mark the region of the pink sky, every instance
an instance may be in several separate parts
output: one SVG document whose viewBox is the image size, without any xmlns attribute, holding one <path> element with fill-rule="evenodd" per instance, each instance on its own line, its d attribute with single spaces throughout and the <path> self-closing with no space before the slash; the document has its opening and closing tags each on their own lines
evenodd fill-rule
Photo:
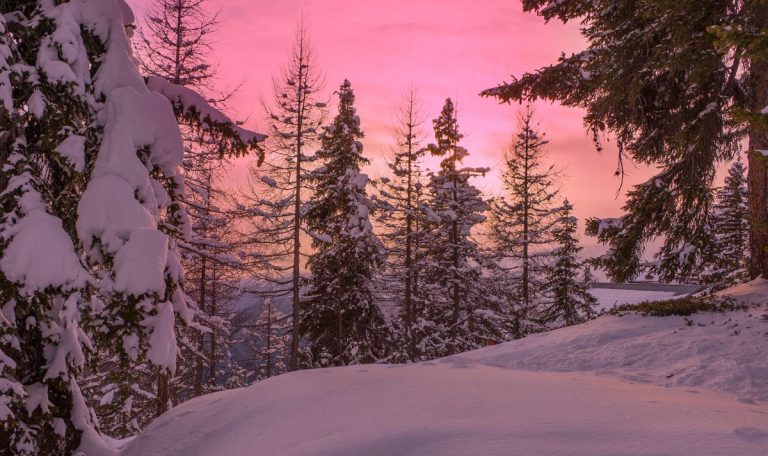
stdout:
<svg viewBox="0 0 768 456">
<path fill-rule="evenodd" d="M 390 0 L 383 2 L 350 0 L 209 0 L 211 10 L 220 10 L 221 26 L 214 38 L 216 55 L 211 59 L 221 67 L 221 87 L 233 87 L 242 82 L 242 87 L 233 101 L 233 107 L 254 129 L 265 130 L 260 98 L 270 96 L 272 75 L 277 74 L 291 46 L 297 22 L 303 11 L 307 16 L 319 64 L 327 76 L 326 92 L 331 93 L 347 77 L 356 91 L 358 109 L 365 132 L 365 154 L 374 161 L 369 173 L 375 178 L 386 172 L 383 158 L 389 155 L 395 117 L 404 92 L 412 85 L 418 90 L 423 103 L 427 132 L 431 134 L 431 120 L 437 116 L 446 97 L 453 97 L 459 105 L 459 121 L 470 156 L 466 163 L 473 166 L 488 166 L 498 171 L 503 153 L 515 128 L 519 106 L 501 105 L 493 99 L 479 98 L 481 91 L 515 75 L 554 62 L 561 52 L 570 53 L 584 47 L 576 24 L 546 23 L 536 15 L 523 13 L 519 0 Z M 550 159 L 566 172 L 563 194 L 571 200 L 580 219 L 590 216 L 614 216 L 620 213 L 623 197 L 615 198 L 619 182 L 614 176 L 616 157 L 611 146 L 599 154 L 582 128 L 581 111 L 547 103 L 537 103 L 535 107 L 541 128 L 551 141 L 548 147 Z M 624 189 L 649 177 L 649 171 L 628 166 Z M 498 173 L 474 183 L 489 194 L 498 190 Z M 140 19 L 144 6 L 152 0 L 128 0 Z M 246 167 L 242 165 L 236 173 L 238 179 L 244 178 Z M 591 251 L 594 240 L 583 239 Z"/>
</svg>

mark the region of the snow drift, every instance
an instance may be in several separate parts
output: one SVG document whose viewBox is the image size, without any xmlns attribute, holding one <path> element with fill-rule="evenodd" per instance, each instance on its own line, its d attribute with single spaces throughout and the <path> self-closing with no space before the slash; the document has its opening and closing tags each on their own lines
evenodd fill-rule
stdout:
<svg viewBox="0 0 768 456">
<path fill-rule="evenodd" d="M 535 455 L 562 456 L 711 455 L 763 456 L 768 453 L 768 364 L 764 348 L 768 342 L 768 320 L 765 305 L 722 314 L 704 313 L 686 317 L 606 316 L 585 324 L 431 362 L 412 365 L 373 365 L 305 371 L 278 376 L 245 389 L 227 391 L 198 398 L 163 415 L 121 452 L 122 456 L 296 455 L 334 456 L 417 455 Z M 752 300 L 763 292 L 751 285 L 738 291 Z"/>
</svg>

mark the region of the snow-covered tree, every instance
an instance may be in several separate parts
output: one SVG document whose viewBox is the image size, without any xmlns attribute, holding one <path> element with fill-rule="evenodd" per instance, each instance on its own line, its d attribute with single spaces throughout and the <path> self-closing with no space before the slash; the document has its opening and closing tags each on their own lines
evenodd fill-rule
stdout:
<svg viewBox="0 0 768 456">
<path fill-rule="evenodd" d="M 749 229 L 749 217 L 748 196 L 744 164 L 739 157 L 729 169 L 723 186 L 716 191 L 716 199 L 712 213 L 711 229 L 713 240 L 713 246 L 712 253 L 702 278 L 705 282 L 715 284 L 719 287 L 724 287 L 748 279 L 747 268 L 748 263 Z"/>
<path fill-rule="evenodd" d="M 617 282 L 633 278 L 645 266 L 641 260 L 646 244 L 653 239 L 664 239 L 654 271 L 669 280 L 688 275 L 707 243 L 697 238 L 707 235 L 708 199 L 717 164 L 731 160 L 738 151 L 738 140 L 747 133 L 752 151 L 768 150 L 765 115 L 760 113 L 768 104 L 768 61 L 756 38 L 768 27 L 768 11 L 762 1 L 730 0 L 726 1 L 576 0 L 524 0 L 523 7 L 549 20 L 580 21 L 588 49 L 560 58 L 558 62 L 483 93 L 506 101 L 542 98 L 585 109 L 585 125 L 599 145 L 599 136 L 607 131 L 617 140 L 620 165 L 626 153 L 636 161 L 659 169 L 657 175 L 629 191 L 624 216 L 613 220 L 591 220 L 588 231 L 610 248 L 600 263 Z M 751 252 L 750 276 L 768 274 L 768 159 L 762 153 L 749 153 L 750 191 Z M 746 130 L 742 127 L 755 118 L 764 119 Z M 718 50 L 718 40 L 731 45 Z M 722 38 L 710 31 L 724 32 Z"/>
<path fill-rule="evenodd" d="M 467 350 L 503 340 L 505 336 L 499 300 L 489 292 L 483 270 L 484 260 L 472 235 L 472 229 L 484 221 L 487 205 L 478 189 L 469 182 L 472 177 L 485 174 L 486 168 L 459 168 L 468 151 L 459 144 L 463 136 L 459 131 L 454 105 L 451 99 L 447 99 L 439 117 L 433 123 L 436 143 L 427 147 L 434 156 L 443 157 L 439 172 L 432 175 L 428 185 L 428 201 L 423 208 L 426 214 L 424 233 L 425 254 L 424 287 L 425 302 L 424 321 L 419 323 L 419 351 L 432 358 Z"/>
<path fill-rule="evenodd" d="M 261 311 L 255 323 L 256 329 L 254 334 L 259 342 L 258 350 L 262 359 L 257 365 L 257 378 L 263 379 L 281 374 L 287 370 L 287 364 L 290 354 L 290 315 L 282 312 L 273 304 L 272 299 L 268 297 L 264 301 Z"/>
<path fill-rule="evenodd" d="M 535 319 L 537 303 L 541 300 L 547 278 L 544 269 L 551 257 L 551 246 L 553 242 L 552 227 L 558 213 L 554 203 L 558 196 L 557 173 L 553 165 L 544 165 L 546 139 L 533 125 L 533 111 L 528 106 L 519 119 L 519 128 L 505 157 L 505 168 L 503 172 L 503 196 L 494 199 L 491 204 L 489 222 L 487 226 L 494 256 L 500 272 L 498 284 L 504 289 L 509 308 L 512 312 L 512 330 L 516 336 L 524 335 L 529 329 L 530 319 Z"/>
<path fill-rule="evenodd" d="M 419 273 L 423 268 L 422 242 L 424 217 L 421 205 L 424 178 L 420 163 L 426 151 L 421 145 L 423 138 L 420 127 L 423 123 L 418 111 L 418 101 L 412 89 L 408 94 L 400 114 L 395 132 L 397 142 L 392 161 L 388 165 L 392 177 L 381 178 L 377 203 L 377 221 L 381 231 L 380 237 L 386 249 L 386 266 L 378 275 L 378 291 L 377 301 L 384 305 L 396 306 L 400 311 L 393 322 L 393 341 L 390 345 L 390 355 L 392 360 L 412 360 L 418 357 L 414 332 L 424 305 L 419 286 L 420 280 Z"/>
<path fill-rule="evenodd" d="M 596 282 L 596 281 L 591 265 L 587 264 L 584 264 L 583 266 L 581 282 L 587 285 L 591 284 Z"/>
<path fill-rule="evenodd" d="M 573 207 L 566 199 L 558 212 L 558 216 L 552 230 L 552 236 L 555 249 L 552 253 L 553 262 L 545 267 L 545 288 L 548 292 L 548 296 L 539 314 L 539 321 L 544 327 L 549 329 L 582 323 L 594 317 L 597 313 L 595 309 L 597 301 L 589 292 L 589 284 L 580 280 L 579 275 L 583 268 L 583 263 L 578 257 L 581 248 L 575 236 L 578 226 L 578 221 L 572 214 Z"/>
<path fill-rule="evenodd" d="M 230 372 L 224 385 L 225 389 L 231 389 L 242 388 L 250 385 L 252 383 L 248 380 L 253 374 L 237 364 L 234 364 Z"/>
<path fill-rule="evenodd" d="M 324 351 L 331 355 L 331 365 L 342 365 L 372 362 L 382 356 L 385 324 L 382 313 L 374 301 L 373 276 L 383 261 L 381 244 L 375 235 L 369 217 L 372 204 L 366 193 L 368 177 L 359 170 L 369 161 L 362 155 L 363 147 L 360 139 L 364 136 L 354 104 L 355 98 L 350 82 L 345 80 L 338 91 L 339 97 L 338 113 L 322 135 L 322 145 L 315 155 L 322 165 L 312 173 L 314 196 L 308 207 L 306 219 L 315 252 L 311 255 L 308 264 L 311 274 L 301 320 L 302 336 L 308 342 L 313 364 L 321 364 Z"/>
<path fill-rule="evenodd" d="M 256 136 L 241 130 L 219 112 L 210 108 L 201 97 L 158 79 L 143 80 L 133 59 L 129 36 L 135 18 L 123 0 L 34 1 L 0 3 L 0 128 L 3 154 L 0 232 L 0 353 L 0 440 L 12 455 L 72 455 L 83 438 L 94 438 L 96 419 L 80 388 L 83 368 L 97 352 L 115 358 L 115 370 L 130 371 L 133 366 L 149 365 L 153 374 L 174 372 L 178 350 L 174 331 L 178 321 L 190 323 L 192 317 L 180 285 L 183 275 L 176 241 L 190 232 L 180 199 L 185 184 L 179 170 L 183 152 L 180 132 L 174 111 L 198 122 L 241 151 L 255 146 Z M 133 379 L 126 375 L 105 400 L 130 393 Z"/>
<path fill-rule="evenodd" d="M 251 219 L 251 230 L 247 236 L 252 250 L 251 261 L 254 273 L 275 285 L 268 294 L 273 297 L 291 296 L 292 301 L 290 370 L 298 370 L 300 308 L 301 304 L 303 258 L 308 252 L 301 242 L 306 242 L 305 235 L 304 208 L 309 188 L 309 174 L 313 167 L 314 157 L 310 149 L 317 143 L 325 116 L 326 103 L 318 97 L 325 83 L 317 65 L 315 54 L 303 19 L 299 25 L 289 59 L 280 76 L 273 80 L 273 105 L 267 108 L 270 137 L 267 146 L 269 158 L 261 170 L 254 169 L 247 211 Z"/>
<path fill-rule="evenodd" d="M 184 202 L 191 222 L 192 238 L 181 244 L 187 281 L 186 292 L 197 304 L 199 321 L 207 330 L 189 329 L 181 337 L 183 351 L 181 371 L 172 383 L 174 401 L 178 402 L 203 394 L 207 384 L 216 384 L 216 375 L 222 366 L 215 361 L 221 358 L 229 322 L 222 315 L 225 291 L 231 288 L 225 279 L 233 275 L 241 265 L 238 257 L 229 254 L 235 249 L 232 208 L 234 204 L 226 187 L 230 162 L 219 159 L 225 154 L 220 143 L 195 127 L 194 119 L 192 125 L 181 125 L 185 146 L 185 157 L 182 163 L 187 190 L 184 195 Z M 228 99 L 233 93 L 218 94 L 214 85 L 218 69 L 209 61 L 212 50 L 211 37 L 218 25 L 217 16 L 208 12 L 209 4 L 208 0 L 154 0 L 149 6 L 146 17 L 138 31 L 138 48 L 142 71 L 146 74 L 162 78 L 176 85 L 190 88 L 220 101 Z"/>
</svg>

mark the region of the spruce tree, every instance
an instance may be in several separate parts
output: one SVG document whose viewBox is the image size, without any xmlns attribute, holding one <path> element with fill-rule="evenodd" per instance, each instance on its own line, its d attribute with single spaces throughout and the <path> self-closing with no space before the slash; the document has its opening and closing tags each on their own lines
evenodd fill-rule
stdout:
<svg viewBox="0 0 768 456">
<path fill-rule="evenodd" d="M 282 312 L 274 305 L 271 298 L 266 298 L 263 303 L 261 311 L 255 323 L 257 331 L 254 335 L 259 342 L 259 352 L 262 358 L 257 366 L 257 378 L 263 379 L 284 373 L 287 369 L 287 361 L 290 355 L 290 315 Z"/>
<path fill-rule="evenodd" d="M 423 190 L 423 173 L 420 162 L 427 150 L 420 145 L 423 138 L 420 127 L 423 122 L 419 115 L 415 91 L 410 90 L 400 113 L 399 123 L 395 130 L 397 142 L 392 161 L 388 165 L 392 177 L 382 178 L 377 201 L 377 221 L 381 231 L 380 237 L 386 249 L 386 266 L 378 276 L 379 284 L 378 301 L 383 305 L 395 306 L 399 309 L 397 318 L 393 320 L 394 329 L 390 352 L 393 361 L 413 360 L 417 358 L 417 327 L 424 304 L 420 288 L 420 272 L 423 268 L 423 236 L 424 214 L 420 207 Z"/>
<path fill-rule="evenodd" d="M 553 203 L 558 196 L 557 173 L 553 165 L 544 165 L 546 138 L 533 126 L 533 111 L 528 106 L 519 119 L 519 128 L 505 157 L 505 167 L 502 178 L 504 194 L 491 202 L 489 223 L 487 227 L 495 259 L 500 272 L 498 283 L 505 291 L 508 307 L 511 311 L 511 329 L 517 338 L 532 330 L 531 325 L 535 325 L 537 306 L 543 297 L 546 280 L 545 267 L 551 257 L 551 246 L 554 240 L 552 231 L 556 220 L 557 211 Z"/>
<path fill-rule="evenodd" d="M 743 41 L 730 39 L 733 52 L 720 52 L 716 45 L 721 39 L 711 31 L 759 33 L 768 27 L 768 9 L 759 1 L 686 0 L 682 1 L 632 0 L 524 0 L 523 7 L 548 19 L 583 21 L 582 33 L 589 46 L 584 51 L 560 58 L 559 62 L 483 93 L 505 101 L 543 98 L 586 109 L 585 124 L 599 145 L 599 136 L 606 132 L 616 137 L 620 162 L 618 174 L 622 174 L 621 162 L 627 156 L 643 164 L 660 167 L 657 175 L 629 191 L 622 218 L 610 220 L 592 219 L 587 230 L 610 248 L 599 260 L 613 280 L 622 281 L 635 277 L 645 265 L 640 259 L 648 242 L 656 237 L 665 240 L 651 269 L 666 280 L 688 276 L 706 250 L 707 224 L 711 186 L 718 162 L 730 161 L 738 150 L 738 140 L 747 132 L 751 151 L 768 149 L 767 129 L 754 127 L 745 132 L 745 113 L 763 118 L 760 112 L 768 103 L 768 62 Z M 750 152 L 751 277 L 768 273 L 768 222 L 768 167 L 762 154 Z"/>
<path fill-rule="evenodd" d="M 545 288 L 548 293 L 548 297 L 543 306 L 539 318 L 541 323 L 545 328 L 550 329 L 582 323 L 596 316 L 596 299 L 589 293 L 588 284 L 578 279 L 584 265 L 578 258 L 581 249 L 575 236 L 579 221 L 572 214 L 573 207 L 566 199 L 558 212 L 558 216 L 552 231 L 553 241 L 556 247 L 553 253 L 553 263 L 547 265 L 545 269 L 546 284 Z"/>
<path fill-rule="evenodd" d="M 211 37 L 219 25 L 217 14 L 212 14 L 207 11 L 209 4 L 208 0 L 152 0 L 147 10 L 145 19 L 138 29 L 137 49 L 142 71 L 146 74 L 162 78 L 182 87 L 192 87 L 202 92 L 210 92 L 214 90 L 213 81 L 216 75 L 216 67 L 210 63 L 210 54 L 212 50 Z"/>
<path fill-rule="evenodd" d="M 97 355 L 114 359 L 116 369 L 126 373 L 136 366 L 149 366 L 153 375 L 174 373 L 178 349 L 175 336 L 176 323 L 191 323 L 192 316 L 180 285 L 183 275 L 177 241 L 190 232 L 180 197 L 184 184 L 179 170 L 183 151 L 176 113 L 195 118 L 226 141 L 248 150 L 257 136 L 245 140 L 236 133 L 237 127 L 193 93 L 181 93 L 162 81 L 144 81 L 135 65 L 128 35 L 133 27 L 133 14 L 121 0 L 54 1 L 0 2 L 0 55 L 0 126 L 3 155 L 0 232 L 0 300 L 3 304 L 0 322 L 0 439 L 6 452 L 16 455 L 71 455 L 85 438 L 93 439 L 97 422 L 81 391 L 83 367 Z M 115 394 L 125 394 L 139 382 L 134 377 L 116 376 Z"/>
<path fill-rule="evenodd" d="M 302 289 L 303 259 L 308 253 L 306 242 L 305 204 L 311 190 L 310 173 L 314 167 L 315 158 L 311 150 L 318 142 L 326 112 L 326 103 L 318 97 L 324 83 L 303 18 L 299 25 L 289 59 L 280 76 L 273 80 L 274 102 L 267 109 L 270 137 L 266 145 L 268 157 L 262 170 L 253 169 L 247 211 L 250 218 L 250 231 L 246 234 L 251 250 L 251 269 L 255 275 L 274 286 L 270 287 L 269 297 L 290 296 L 292 300 L 290 370 L 298 369 Z"/>
<path fill-rule="evenodd" d="M 486 278 L 483 273 L 485 260 L 472 236 L 473 229 L 484 221 L 487 205 L 478 189 L 469 182 L 472 177 L 485 174 L 486 168 L 459 168 L 468 151 L 459 144 L 463 136 L 459 131 L 455 108 L 451 99 L 447 99 L 439 117 L 433 121 L 436 143 L 427 146 L 432 155 L 442 157 L 439 172 L 431 176 L 428 186 L 428 199 L 423 208 L 425 212 L 424 242 L 425 246 L 424 291 L 425 298 L 424 321 L 421 325 L 420 350 L 427 358 L 441 357 L 503 340 L 505 336 L 499 302 L 495 296 L 489 295 Z"/>
<path fill-rule="evenodd" d="M 124 29 L 134 19 L 114 1 L 100 7 L 72 2 L 52 6 L 47 2 L 5 3 L 0 12 L 9 22 L 4 34 L 9 40 L 26 44 L 14 63 L 26 67 L 23 74 L 9 67 L 3 79 L 11 82 L 2 118 L 11 121 L 1 129 L 12 133 L 10 153 L 2 171 L 9 178 L 3 192 L 1 288 L 4 305 L 1 341 L 16 340 L 5 351 L 3 381 L 16 383 L 10 409 L 6 410 L 1 438 L 13 454 L 73 454 L 83 435 L 93 434 L 96 421 L 81 392 L 78 379 L 94 345 L 109 342 L 125 363 L 146 359 L 159 371 L 172 371 L 175 366 L 174 315 L 186 312 L 180 290 L 181 271 L 175 244 L 167 229 L 184 231 L 184 219 L 177 202 L 182 181 L 176 170 L 182 158 L 178 129 L 170 104 L 161 95 L 150 93 L 130 59 L 130 43 Z"/>
<path fill-rule="evenodd" d="M 232 226 L 235 213 L 230 208 L 234 206 L 225 186 L 230 163 L 219 158 L 226 152 L 220 143 L 195 127 L 195 120 L 189 125 L 182 125 L 186 157 L 182 163 L 186 186 L 184 201 L 192 228 L 192 238 L 181 244 L 187 284 L 185 290 L 197 305 L 197 319 L 206 329 L 192 328 L 181 336 L 183 353 L 181 371 L 172 383 L 174 401 L 179 402 L 203 394 L 208 384 L 216 384 L 216 375 L 222 366 L 215 361 L 221 358 L 228 330 L 228 320 L 222 318 L 226 291 L 229 287 L 225 279 L 236 274 L 242 265 L 237 257 L 229 254 L 235 247 Z M 142 71 L 146 74 L 164 79 L 176 85 L 193 89 L 204 94 L 210 99 L 227 100 L 233 93 L 219 94 L 214 86 L 217 70 L 216 66 L 210 63 L 211 37 L 218 25 L 217 16 L 208 13 L 209 2 L 205 0 L 154 0 L 148 9 L 146 17 L 138 31 L 139 38 L 137 42 Z"/>
<path fill-rule="evenodd" d="M 703 280 L 707 283 L 715 284 L 718 288 L 727 286 L 748 279 L 747 273 L 748 260 L 747 249 L 749 244 L 748 197 L 745 174 L 745 168 L 739 156 L 729 169 L 728 174 L 725 178 L 723 187 L 719 188 L 716 193 L 716 202 L 713 210 L 711 228 L 714 246 L 708 270 L 704 274 Z"/>
<path fill-rule="evenodd" d="M 382 265 L 382 246 L 374 233 L 369 217 L 372 204 L 366 193 L 368 177 L 359 170 L 369 161 L 362 155 L 363 147 L 360 139 L 364 136 L 354 104 L 355 97 L 349 81 L 345 80 L 340 87 L 338 113 L 332 124 L 325 128 L 322 138 L 322 148 L 316 152 L 316 158 L 323 164 L 311 174 L 315 194 L 306 214 L 307 225 L 313 240 L 314 251 L 308 262 L 311 275 L 302 314 L 302 335 L 309 344 L 313 364 L 322 364 L 323 353 L 331 354 L 331 365 L 341 365 L 372 362 L 383 356 L 383 331 L 385 324 L 382 313 L 374 301 L 373 281 L 375 272 Z"/>
</svg>

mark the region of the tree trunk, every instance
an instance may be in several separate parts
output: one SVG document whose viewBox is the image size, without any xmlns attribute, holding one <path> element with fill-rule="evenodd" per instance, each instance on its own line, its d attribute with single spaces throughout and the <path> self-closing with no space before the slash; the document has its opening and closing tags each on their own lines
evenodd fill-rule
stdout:
<svg viewBox="0 0 768 456">
<path fill-rule="evenodd" d="M 272 355 L 271 351 L 272 347 L 271 341 L 272 335 L 272 303 L 269 299 L 266 304 L 268 305 L 267 312 L 267 325 L 266 332 L 267 354 L 266 373 L 266 377 L 269 378 L 271 377 L 272 369 Z"/>
<path fill-rule="evenodd" d="M 336 366 L 343 366 L 342 356 L 343 350 L 343 343 L 342 339 L 343 333 L 343 310 L 340 309 L 337 313 L 337 329 L 336 352 L 337 350 L 336 359 Z"/>
<path fill-rule="evenodd" d="M 757 150 L 768 150 L 768 132 L 753 128 L 749 134 L 748 180 L 749 194 L 750 224 L 750 256 L 749 273 L 751 278 L 763 277 L 768 279 L 768 158 Z M 754 111 L 762 111 L 768 104 L 768 61 L 752 61 L 750 68 L 749 81 L 749 88 L 752 96 L 750 108 Z M 761 30 L 768 27 L 768 7 L 751 2 L 747 12 L 752 27 L 756 30 Z"/>
<path fill-rule="evenodd" d="M 405 281 L 405 308 L 408 343 L 408 355 L 412 361 L 415 357 L 415 339 L 413 333 L 413 329 L 415 321 L 412 294 L 412 283 L 413 279 L 412 275 L 413 263 L 412 259 L 413 227 L 413 212 L 412 189 L 413 165 L 412 161 L 413 147 L 412 132 L 413 134 L 412 119 L 409 119 L 408 123 L 407 150 L 408 154 L 407 183 L 407 196 L 406 231 L 405 242 L 406 240 L 405 263 L 406 274 Z M 409 112 L 412 117 L 413 108 L 412 104 Z"/>
<path fill-rule="evenodd" d="M 293 252 L 293 267 L 292 290 L 293 294 L 292 323 L 292 332 L 289 370 L 294 371 L 298 369 L 298 358 L 300 331 L 300 255 L 301 201 L 302 169 L 302 152 L 305 90 L 307 89 L 306 75 L 304 61 L 303 35 L 302 33 L 299 52 L 300 58 L 297 92 L 296 162 L 295 167 L 296 179 L 294 209 Z"/>
<path fill-rule="evenodd" d="M 523 210 L 523 261 L 522 284 L 523 303 L 524 307 L 523 312 L 527 317 L 531 304 L 530 291 L 530 275 L 529 254 L 530 228 L 529 224 L 530 208 L 529 196 L 531 191 L 530 187 L 531 185 L 529 176 L 530 140 L 529 119 L 527 119 L 525 129 L 525 143 L 524 145 L 525 151 L 523 191 L 524 195 Z"/>
<path fill-rule="evenodd" d="M 210 336 L 211 340 L 210 345 L 210 373 L 209 384 L 215 387 L 217 379 L 217 341 L 216 328 L 213 326 Z M 211 301 L 210 312 L 211 317 L 215 317 L 217 314 L 217 287 L 216 266 L 215 263 L 212 267 Z"/>
<path fill-rule="evenodd" d="M 204 353 L 205 337 L 204 333 L 198 331 L 197 339 L 198 341 L 198 353 L 196 356 L 195 377 L 194 390 L 194 396 L 197 397 L 202 395 L 203 386 L 204 362 L 202 355 Z M 205 255 L 201 255 L 201 268 L 199 286 L 199 300 L 198 304 L 201 311 L 205 309 L 205 305 L 207 289 L 207 283 L 206 279 L 207 271 L 207 259 Z"/>
<path fill-rule="evenodd" d="M 168 379 L 168 375 L 165 373 L 158 373 L 157 379 L 156 416 L 159 416 L 165 412 L 168 408 L 169 396 Z"/>
</svg>

